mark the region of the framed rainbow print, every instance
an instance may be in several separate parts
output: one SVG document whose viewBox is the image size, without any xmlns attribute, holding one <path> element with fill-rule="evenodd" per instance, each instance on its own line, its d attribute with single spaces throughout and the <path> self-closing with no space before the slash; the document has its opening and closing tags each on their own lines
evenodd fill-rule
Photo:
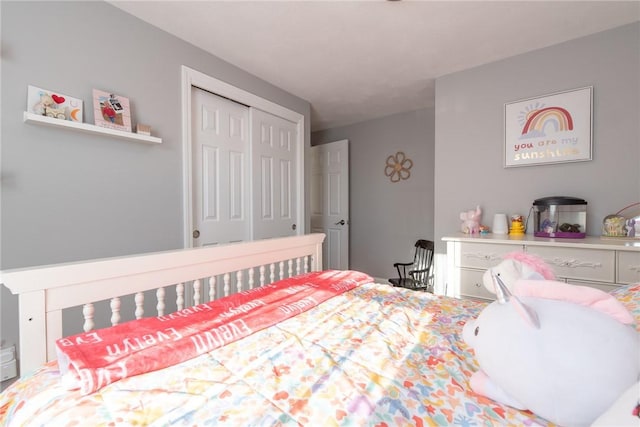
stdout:
<svg viewBox="0 0 640 427">
<path fill-rule="evenodd" d="M 546 164 L 585 161 L 592 160 L 592 97 L 593 87 L 585 87 L 504 104 L 504 167 L 528 166 Z"/>
</svg>

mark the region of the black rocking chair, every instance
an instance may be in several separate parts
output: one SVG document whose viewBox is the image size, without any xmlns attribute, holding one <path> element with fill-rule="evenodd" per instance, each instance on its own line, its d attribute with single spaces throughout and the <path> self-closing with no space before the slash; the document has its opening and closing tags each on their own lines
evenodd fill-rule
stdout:
<svg viewBox="0 0 640 427">
<path fill-rule="evenodd" d="M 413 262 L 407 263 L 398 262 L 393 265 L 397 269 L 399 277 L 388 279 L 393 286 L 406 288 L 416 290 L 421 290 L 429 292 L 433 292 L 433 277 L 432 273 L 434 250 L 434 241 L 420 239 L 416 241 L 414 258 Z"/>
</svg>

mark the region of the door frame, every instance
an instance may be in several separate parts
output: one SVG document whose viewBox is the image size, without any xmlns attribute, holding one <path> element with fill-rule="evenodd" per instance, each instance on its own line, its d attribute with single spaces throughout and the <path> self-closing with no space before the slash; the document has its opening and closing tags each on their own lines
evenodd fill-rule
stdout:
<svg viewBox="0 0 640 427">
<path fill-rule="evenodd" d="M 193 190 L 192 175 L 192 147 L 191 124 L 192 119 L 191 104 L 191 91 L 193 86 L 242 104 L 246 105 L 250 108 L 256 108 L 296 123 L 297 127 L 297 138 L 296 142 L 298 150 L 296 160 L 296 172 L 298 179 L 297 198 L 298 202 L 296 223 L 300 225 L 296 230 L 298 235 L 305 234 L 304 207 L 304 136 L 305 124 L 304 115 L 294 111 L 247 91 L 183 65 L 181 69 L 181 93 L 183 172 L 183 242 L 185 248 L 195 247 L 192 236 L 193 224 L 193 205 L 192 194 Z"/>
</svg>

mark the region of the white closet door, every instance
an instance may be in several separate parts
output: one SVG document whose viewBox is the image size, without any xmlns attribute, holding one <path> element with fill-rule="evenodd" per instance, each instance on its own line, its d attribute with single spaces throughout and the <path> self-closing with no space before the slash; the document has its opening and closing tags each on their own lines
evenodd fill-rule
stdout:
<svg viewBox="0 0 640 427">
<path fill-rule="evenodd" d="M 297 175 L 296 158 L 297 154 L 297 124 L 257 109 L 251 107 L 252 149 L 252 173 L 253 233 L 254 239 L 289 236 L 298 234 L 297 213 L 298 199 L 297 201 L 298 186 L 302 186 L 301 180 Z"/>
<path fill-rule="evenodd" d="M 245 106 L 197 88 L 192 87 L 192 100 L 193 210 L 194 238 L 195 247 L 238 241 L 250 240 L 250 226 L 249 149 L 249 108 Z"/>
</svg>

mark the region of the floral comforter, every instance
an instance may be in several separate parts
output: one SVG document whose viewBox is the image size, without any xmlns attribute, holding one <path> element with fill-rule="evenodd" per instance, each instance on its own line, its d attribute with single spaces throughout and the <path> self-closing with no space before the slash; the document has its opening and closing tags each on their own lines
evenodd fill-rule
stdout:
<svg viewBox="0 0 640 427">
<path fill-rule="evenodd" d="M 371 283 L 337 296 L 312 309 L 264 330 L 175 366 L 124 379 L 87 396 L 65 390 L 60 383 L 60 375 L 54 362 L 14 384 L 0 396 L 0 425 L 19 426 L 119 426 L 123 425 L 176 426 L 274 426 L 297 425 L 320 426 L 457 426 L 548 425 L 546 421 L 529 412 L 502 406 L 469 390 L 468 379 L 478 369 L 471 350 L 462 341 L 462 325 L 483 308 L 483 303 L 454 299 Z M 638 301 L 620 299 L 637 315 Z"/>
</svg>

